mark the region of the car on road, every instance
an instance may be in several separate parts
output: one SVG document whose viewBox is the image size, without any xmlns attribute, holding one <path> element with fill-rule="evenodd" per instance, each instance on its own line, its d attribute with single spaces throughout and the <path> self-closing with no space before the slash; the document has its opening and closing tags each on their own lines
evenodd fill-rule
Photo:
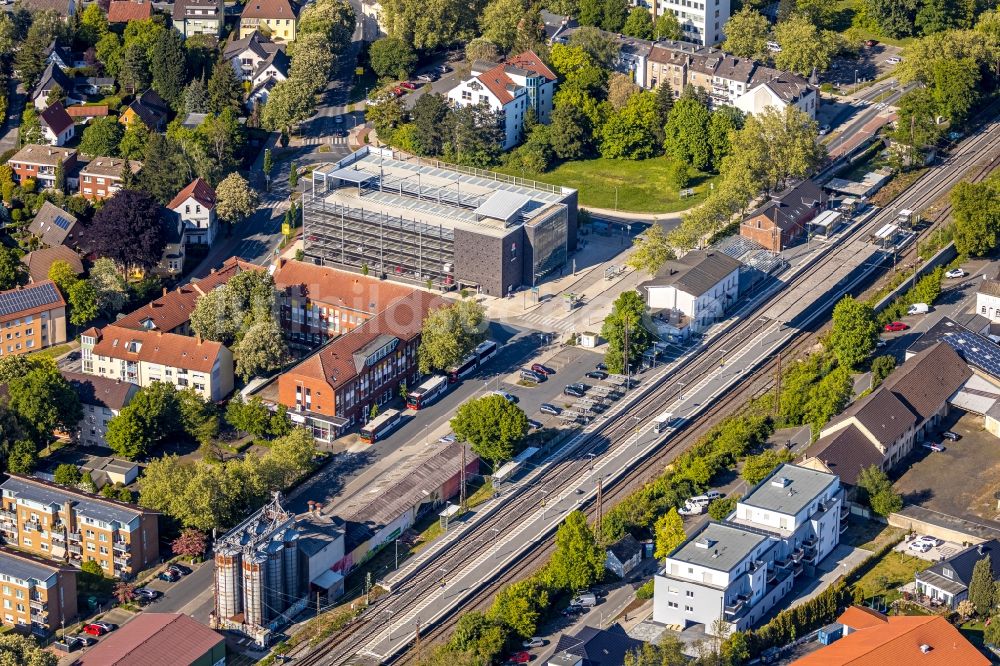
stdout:
<svg viewBox="0 0 1000 666">
<path fill-rule="evenodd" d="M 522 642 L 522 646 L 525 648 L 529 648 L 542 647 L 546 644 L 545 640 L 539 637 L 533 637 L 529 639 Z"/>
<path fill-rule="evenodd" d="M 690 516 L 703 514 L 707 509 L 707 505 L 698 503 L 687 503 L 677 511 L 680 516 Z"/>
<path fill-rule="evenodd" d="M 159 574 L 158 578 L 167 582 L 171 582 L 172 583 L 177 581 L 181 578 L 180 574 L 174 571 L 168 570 Z"/>
<path fill-rule="evenodd" d="M 886 346 L 888 344 L 886 340 L 880 337 L 879 337 L 876 343 L 876 348 L 882 348 Z"/>
<path fill-rule="evenodd" d="M 347 130 L 343 129 L 344 128 L 340 128 L 333 131 L 333 135 L 336 137 L 342 138 L 347 136 L 348 134 Z"/>
<path fill-rule="evenodd" d="M 709 502 L 719 499 L 721 499 L 725 497 L 724 493 L 717 491 L 711 490 L 704 493 L 704 497 L 708 498 Z"/>
<path fill-rule="evenodd" d="M 530 662 L 532 657 L 530 653 L 526 651 L 519 651 L 514 653 L 510 656 L 509 661 L 519 664 L 526 664 Z"/>
<path fill-rule="evenodd" d="M 921 553 L 925 553 L 933 548 L 933 547 L 930 543 L 921 541 L 914 541 L 909 544 L 908 550 Z"/>
<path fill-rule="evenodd" d="M 418 86 L 410 81 L 408 81 L 400 83 L 400 87 L 404 88 L 408 90 L 416 90 Z"/>
<path fill-rule="evenodd" d="M 495 390 L 491 392 L 492 395 L 496 395 L 502 397 L 506 400 L 511 403 L 517 403 L 518 399 L 514 396 L 502 390 Z"/>
<path fill-rule="evenodd" d="M 608 373 L 600 370 L 594 370 L 586 373 L 585 375 L 587 378 L 599 380 L 604 380 L 608 378 Z"/>
<path fill-rule="evenodd" d="M 942 437 L 951 441 L 957 441 L 961 439 L 960 435 L 952 431 L 946 431 L 942 433 Z"/>
<path fill-rule="evenodd" d="M 533 363 L 530 368 L 534 372 L 547 376 L 555 373 L 555 371 L 548 367 L 538 363 Z"/>
<path fill-rule="evenodd" d="M 91 636 L 84 634 L 80 634 L 78 635 L 72 636 L 68 639 L 85 647 L 89 647 L 95 645 L 97 642 L 97 640 Z"/>
<path fill-rule="evenodd" d="M 539 411 L 546 414 L 554 415 L 558 415 L 561 413 L 561 409 L 551 404 L 547 403 L 542 403 L 539 407 Z"/>
<path fill-rule="evenodd" d="M 933 442 L 924 442 L 922 445 L 923 447 L 935 452 L 943 452 L 946 448 L 940 444 Z"/>
<path fill-rule="evenodd" d="M 907 315 L 927 314 L 930 308 L 927 303 L 915 303 L 910 305 L 907 311 Z"/>
<path fill-rule="evenodd" d="M 437 67 L 437 71 L 441 74 L 446 74 L 451 72 L 453 70 L 446 64 L 442 64 Z"/>
<path fill-rule="evenodd" d="M 530 429 L 538 429 L 542 427 L 542 423 L 538 421 L 532 419 L 528 419 L 527 422 L 528 424 Z"/>
<path fill-rule="evenodd" d="M 541 373 L 536 372 L 532 370 L 526 369 L 521 369 L 520 374 L 520 378 L 523 379 L 536 382 L 542 382 L 546 380 L 546 375 Z"/>
<path fill-rule="evenodd" d="M 344 120 L 342 115 L 339 115 L 334 117 L 334 123 L 337 125 L 342 125 L 344 124 Z"/>
<path fill-rule="evenodd" d="M 968 274 L 963 269 L 959 268 L 955 268 L 950 270 L 945 273 L 945 277 L 948 278 L 953 279 L 965 277 Z"/>
<path fill-rule="evenodd" d="M 586 609 L 582 606 L 577 604 L 570 604 L 560 613 L 565 616 L 569 617 L 585 613 Z"/>
<path fill-rule="evenodd" d="M 885 325 L 884 330 L 888 332 L 897 332 L 906 330 L 910 327 L 906 324 L 898 321 L 895 321 Z"/>
<path fill-rule="evenodd" d="M 145 587 L 135 589 L 135 596 L 141 601 L 145 601 L 147 602 L 154 601 L 163 595 L 160 591 L 150 589 Z"/>
<path fill-rule="evenodd" d="M 819 129 L 818 133 L 822 136 L 828 134 L 831 130 L 831 128 L 829 124 L 824 124 L 819 127 Z"/>
<path fill-rule="evenodd" d="M 437 76 L 433 73 L 427 73 L 421 74 L 416 78 L 420 81 L 427 83 L 431 83 L 437 79 Z"/>
</svg>

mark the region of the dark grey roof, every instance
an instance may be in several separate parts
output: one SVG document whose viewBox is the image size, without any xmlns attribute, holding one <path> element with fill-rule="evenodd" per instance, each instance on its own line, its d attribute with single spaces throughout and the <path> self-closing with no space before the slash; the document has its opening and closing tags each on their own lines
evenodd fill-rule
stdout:
<svg viewBox="0 0 1000 666">
<path fill-rule="evenodd" d="M 759 65 L 754 72 L 749 84 L 754 87 L 761 84 L 765 84 L 787 103 L 793 103 L 814 89 L 806 79 L 796 74 Z"/>
<path fill-rule="evenodd" d="M 45 245 L 52 246 L 63 245 L 72 234 L 77 221 L 76 217 L 48 201 L 46 201 L 41 207 L 29 226 L 29 232 L 40 238 Z"/>
<path fill-rule="evenodd" d="M 673 286 L 686 293 L 699 296 L 709 291 L 734 271 L 738 270 L 743 265 L 740 261 L 722 252 L 711 250 L 693 250 L 677 260 L 669 260 L 652 279 L 640 284 L 640 288 Z"/>
<path fill-rule="evenodd" d="M 944 317 L 940 320 L 919 338 L 907 349 L 907 356 L 929 349 L 939 342 L 945 343 L 957 352 L 960 357 L 969 365 L 996 378 L 1000 378 L 1000 346 L 990 340 L 967 329 L 948 317 Z"/>
<path fill-rule="evenodd" d="M 956 594 L 966 589 L 971 582 L 973 569 L 978 562 L 986 556 L 990 556 L 993 577 L 995 581 L 1000 579 L 1000 542 L 994 539 L 978 545 L 972 546 L 941 562 L 936 563 L 924 571 L 916 573 L 917 580 L 923 580 L 952 593 Z"/>
<path fill-rule="evenodd" d="M 33 501 L 47 506 L 55 504 L 61 505 L 69 501 L 73 501 L 76 509 L 81 515 L 108 523 L 117 522 L 123 525 L 129 524 L 133 519 L 142 514 L 142 510 L 130 508 L 108 500 L 98 500 L 82 493 L 75 492 L 36 480 L 11 475 L 0 487 L 6 493 L 12 493 L 14 497 Z"/>
<path fill-rule="evenodd" d="M 642 648 L 642 641 L 629 637 L 620 626 L 616 625 L 610 629 L 606 630 L 588 626 L 583 627 L 574 636 L 560 635 L 552 658 L 557 658 L 563 654 L 569 654 L 583 659 L 583 666 L 619 666 L 624 663 L 626 654 Z"/>
<path fill-rule="evenodd" d="M 36 99 L 47 90 L 51 91 L 54 85 L 58 85 L 65 92 L 70 92 L 73 87 L 73 82 L 55 63 L 50 61 L 47 65 L 33 91 L 32 95 L 32 99 Z"/>
<path fill-rule="evenodd" d="M 59 45 L 58 40 L 53 40 L 49 46 L 42 52 L 47 61 L 53 54 L 69 67 L 71 67 L 73 62 L 73 53 L 68 49 Z"/>
<path fill-rule="evenodd" d="M 176 0 L 173 7 L 172 16 L 173 20 L 180 21 L 188 17 L 199 20 L 221 20 L 223 17 L 223 4 L 222 0 Z M 211 13 L 206 13 L 198 14 L 197 11 L 204 11 L 211 10 Z"/>
<path fill-rule="evenodd" d="M 627 534 L 608 548 L 608 549 L 615 557 L 619 562 L 624 563 L 631 559 L 637 554 L 641 553 L 641 545 L 631 534 Z"/>
<path fill-rule="evenodd" d="M 838 423 L 846 419 L 853 417 L 884 446 L 888 446 L 895 442 L 909 429 L 917 424 L 918 418 L 899 397 L 882 386 L 873 393 L 857 401 L 851 405 L 832 422 Z"/>
<path fill-rule="evenodd" d="M 290 66 L 290 59 L 283 50 L 276 49 L 263 60 L 262 60 L 253 74 L 251 78 L 256 78 L 267 69 L 272 66 L 287 78 Z"/>
<path fill-rule="evenodd" d="M 279 46 L 256 30 L 247 37 L 243 39 L 234 41 L 229 43 L 224 50 L 224 59 L 231 60 L 239 55 L 248 49 L 255 53 L 259 58 L 265 58 L 274 51 L 279 49 Z"/>
<path fill-rule="evenodd" d="M 809 447 L 805 455 L 817 458 L 833 473 L 838 475 L 844 484 L 856 485 L 860 471 L 872 465 L 880 468 L 884 460 L 884 456 L 868 438 L 855 425 L 851 424 L 819 439 Z"/>
<path fill-rule="evenodd" d="M 927 419 L 937 412 L 946 401 L 972 376 L 973 372 L 957 351 L 947 344 L 937 344 L 904 363 L 902 367 L 891 374 L 881 388 L 891 391 L 911 410 L 923 419 Z M 1000 349 L 991 341 L 981 338 L 988 344 L 993 345 L 993 356 L 1000 364 Z"/>
<path fill-rule="evenodd" d="M 751 218 L 763 215 L 776 224 L 779 228 L 784 229 L 792 227 L 813 210 L 819 207 L 825 199 L 821 187 L 811 180 L 805 180 L 783 191 L 772 196 L 771 200 L 765 203 L 750 215 Z"/>
<path fill-rule="evenodd" d="M 790 464 L 782 464 L 760 483 L 741 501 L 744 504 L 787 515 L 794 515 L 810 504 L 837 480 L 835 475 Z"/>
<path fill-rule="evenodd" d="M 747 558 L 754 549 L 769 538 L 765 533 L 732 523 L 709 522 L 672 552 L 668 557 L 678 561 L 697 565 L 723 572 L 729 572 Z"/>
<path fill-rule="evenodd" d="M 62 370 L 61 374 L 77 393 L 82 404 L 106 407 L 110 409 L 119 410 L 126 406 L 139 387 L 132 383 L 114 379 Z"/>
<path fill-rule="evenodd" d="M 298 550 L 307 556 L 311 557 L 338 539 L 343 539 L 345 534 L 345 524 L 343 520 L 334 516 L 307 513 L 299 516 L 294 528 L 298 533 Z"/>
<path fill-rule="evenodd" d="M 728 80 L 739 81 L 745 83 L 749 82 L 756 66 L 756 64 L 753 60 L 745 58 L 739 58 L 726 54 L 721 60 L 715 70 L 715 75 Z"/>
<path fill-rule="evenodd" d="M 4 548 L 0 548 L 0 574 L 23 580 L 34 579 L 38 581 L 46 581 L 58 572 L 57 567 L 45 564 L 33 557 Z"/>
</svg>

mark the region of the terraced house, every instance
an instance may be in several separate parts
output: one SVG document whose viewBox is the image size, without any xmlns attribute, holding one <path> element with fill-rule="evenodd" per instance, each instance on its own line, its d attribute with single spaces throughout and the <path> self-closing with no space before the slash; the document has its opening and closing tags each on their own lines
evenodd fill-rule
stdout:
<svg viewBox="0 0 1000 666">
<path fill-rule="evenodd" d="M 248 0 L 241 14 L 239 39 L 247 38 L 255 31 L 259 31 L 276 42 L 295 42 L 298 13 L 297 6 L 288 0 Z"/>
<path fill-rule="evenodd" d="M 0 548 L 0 597 L 2 624 L 6 626 L 28 627 L 33 635 L 47 636 L 64 623 L 75 619 L 77 615 L 76 571 L 72 567 L 56 565 L 30 555 L 5 548 Z"/>
<path fill-rule="evenodd" d="M 8 479 L 0 486 L 2 506 L 0 510 L 0 534 L 5 544 L 44 558 L 81 565 L 84 561 L 96 561 L 108 576 L 128 578 L 159 559 L 158 514 L 134 505 L 94 496 L 34 478 L 10 474 Z"/>
</svg>

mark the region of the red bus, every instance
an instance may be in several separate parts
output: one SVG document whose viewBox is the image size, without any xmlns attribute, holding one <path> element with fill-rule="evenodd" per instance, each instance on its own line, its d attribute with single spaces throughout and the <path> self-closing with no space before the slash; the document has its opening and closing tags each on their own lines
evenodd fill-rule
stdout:
<svg viewBox="0 0 1000 666">
<path fill-rule="evenodd" d="M 429 405 L 443 395 L 447 390 L 449 382 L 448 378 L 442 375 L 434 375 L 428 379 L 412 391 L 408 392 L 406 399 L 406 404 L 408 409 L 418 410 Z"/>
<path fill-rule="evenodd" d="M 388 409 L 361 428 L 360 435 L 361 439 L 368 443 L 373 443 L 383 438 L 387 435 L 400 424 L 400 412 L 393 409 Z"/>
</svg>

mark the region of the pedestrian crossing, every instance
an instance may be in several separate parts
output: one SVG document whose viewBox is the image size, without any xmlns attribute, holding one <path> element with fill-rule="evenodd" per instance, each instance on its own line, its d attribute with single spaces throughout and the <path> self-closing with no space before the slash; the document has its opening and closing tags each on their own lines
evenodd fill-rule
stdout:
<svg viewBox="0 0 1000 666">
<path fill-rule="evenodd" d="M 301 140 L 303 145 L 320 145 L 324 144 L 337 145 L 346 145 L 348 141 L 347 137 L 325 136 L 320 137 L 306 137 Z"/>
<path fill-rule="evenodd" d="M 530 313 L 528 314 L 519 316 L 514 319 L 529 325 L 532 328 L 543 330 L 569 332 L 578 329 L 580 323 L 570 318 L 559 318 L 545 315 L 538 313 Z"/>
</svg>

